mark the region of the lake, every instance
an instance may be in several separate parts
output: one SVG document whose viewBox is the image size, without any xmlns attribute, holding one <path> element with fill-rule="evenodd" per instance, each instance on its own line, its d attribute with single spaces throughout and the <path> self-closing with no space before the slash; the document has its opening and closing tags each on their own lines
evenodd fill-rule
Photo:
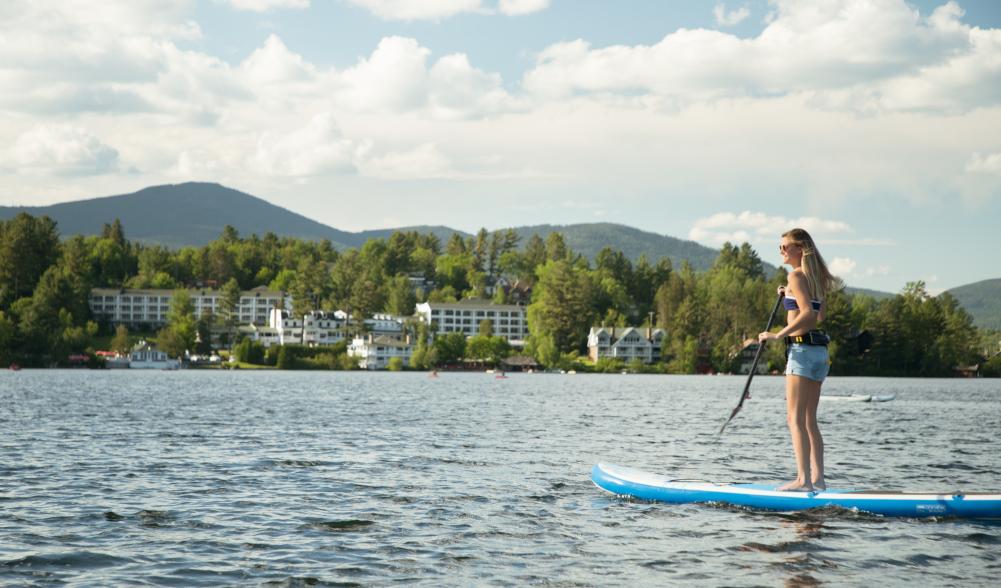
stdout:
<svg viewBox="0 0 1001 588">
<path fill-rule="evenodd" d="M 778 482 L 794 478 L 795 467 L 785 421 L 782 377 L 757 377 L 749 400 L 722 437 L 716 434 L 740 396 L 745 377 L 707 376 L 515 374 L 504 380 L 485 374 L 424 373 L 26 370 L 0 373 L 0 584 L 365 586 L 401 583 L 468 586 L 541 584 L 552 586 L 657 585 L 994 585 L 1001 572 L 1001 523 L 991 521 L 892 519 L 835 509 L 793 514 L 761 512 L 715 505 L 671 505 L 621 499 L 599 490 L 590 481 L 590 467 L 600 460 L 685 478 L 724 481 Z M 822 402 L 819 415 L 827 447 L 828 483 L 833 487 L 952 491 L 1001 491 L 1001 383 L 997 380 L 830 378 L 825 393 L 898 394 L 887 403 Z"/>
</svg>

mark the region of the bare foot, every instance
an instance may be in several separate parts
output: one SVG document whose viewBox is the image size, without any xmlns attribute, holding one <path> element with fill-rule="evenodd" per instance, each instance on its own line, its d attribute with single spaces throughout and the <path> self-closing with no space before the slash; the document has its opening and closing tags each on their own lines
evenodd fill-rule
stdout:
<svg viewBox="0 0 1001 588">
<path fill-rule="evenodd" d="M 821 492 L 826 491 L 827 487 L 825 481 L 821 479 L 822 480 L 817 480 L 812 483 L 814 490 Z"/>
<path fill-rule="evenodd" d="M 802 482 L 798 480 L 794 480 L 777 488 L 777 491 L 802 492 L 813 492 L 814 488 L 812 484 Z"/>
</svg>

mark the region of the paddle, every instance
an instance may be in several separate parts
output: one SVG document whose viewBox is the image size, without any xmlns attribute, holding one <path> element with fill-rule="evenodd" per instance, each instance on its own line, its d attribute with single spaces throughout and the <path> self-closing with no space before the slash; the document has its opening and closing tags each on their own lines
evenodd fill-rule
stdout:
<svg viewBox="0 0 1001 588">
<path fill-rule="evenodd" d="M 759 341 L 759 345 L 754 358 L 747 381 L 739 401 L 728 419 L 721 428 L 719 434 L 722 434 L 725 428 L 741 409 L 744 402 L 749 396 L 749 391 L 752 379 L 755 374 L 758 363 L 766 343 L 765 341 Z M 785 296 L 779 294 L 771 313 L 764 331 L 769 331 L 773 322 L 780 304 Z"/>
</svg>

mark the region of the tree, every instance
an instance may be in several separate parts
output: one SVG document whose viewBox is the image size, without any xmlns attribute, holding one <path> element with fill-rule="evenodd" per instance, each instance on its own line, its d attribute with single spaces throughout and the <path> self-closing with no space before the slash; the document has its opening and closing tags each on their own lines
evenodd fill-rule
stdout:
<svg viewBox="0 0 1001 588">
<path fill-rule="evenodd" d="M 446 364 L 458 362 L 465 356 L 466 350 L 466 337 L 461 333 L 454 332 L 440 335 L 435 339 L 434 346 L 439 364 Z"/>
<path fill-rule="evenodd" d="M 176 290 L 173 295 L 167 317 L 167 325 L 158 332 L 157 339 L 158 346 L 170 356 L 175 357 L 182 357 L 186 351 L 194 349 L 197 332 L 196 321 L 194 315 L 194 305 L 187 290 Z"/>
<path fill-rule="evenodd" d="M 218 306 L 220 318 L 231 334 L 239 322 L 239 313 L 242 291 L 239 284 L 235 278 L 230 278 L 222 288 Z"/>
<path fill-rule="evenodd" d="M 124 325 L 119 324 L 116 328 L 115 335 L 110 343 L 110 349 L 120 354 L 125 354 L 130 351 L 131 347 L 128 328 Z"/>
<path fill-rule="evenodd" d="M 478 332 L 480 336 L 483 336 L 488 338 L 493 336 L 493 323 L 491 319 L 482 319 L 479 324 L 479 330 Z"/>
<path fill-rule="evenodd" d="M 592 302 L 593 286 L 589 273 L 572 265 L 565 258 L 558 261 L 551 261 L 539 269 L 539 281 L 533 292 L 533 302 L 528 308 L 529 331 L 533 337 L 551 337 L 553 343 L 560 352 L 574 351 L 582 348 L 593 319 Z"/>
<path fill-rule="evenodd" d="M 387 368 L 389 371 L 398 372 L 403 370 L 404 366 L 404 362 L 402 358 L 398 357 L 393 357 L 388 360 L 387 364 Z"/>
<path fill-rule="evenodd" d="M 6 308 L 17 299 L 32 295 L 36 285 L 42 276 L 59 258 L 59 237 L 55 222 L 47 216 L 39 218 L 20 212 L 15 218 L 8 221 L 0 221 L 0 308 Z"/>
<path fill-rule="evenodd" d="M 414 291 L 408 278 L 402 274 L 388 281 L 388 292 L 386 310 L 391 314 L 399 316 L 409 316 L 414 314 L 417 301 Z"/>
</svg>

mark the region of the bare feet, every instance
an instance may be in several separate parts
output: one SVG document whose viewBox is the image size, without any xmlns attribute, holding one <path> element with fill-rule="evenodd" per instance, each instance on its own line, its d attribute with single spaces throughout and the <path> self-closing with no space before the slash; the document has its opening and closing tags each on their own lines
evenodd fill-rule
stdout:
<svg viewBox="0 0 1001 588">
<path fill-rule="evenodd" d="M 821 492 L 826 491 L 827 488 L 825 480 L 821 479 L 820 480 L 816 480 L 812 482 L 812 486 L 816 491 Z"/>
<path fill-rule="evenodd" d="M 814 488 L 812 484 L 803 482 L 799 480 L 795 480 L 778 487 L 776 491 L 801 492 L 813 492 Z"/>
</svg>

